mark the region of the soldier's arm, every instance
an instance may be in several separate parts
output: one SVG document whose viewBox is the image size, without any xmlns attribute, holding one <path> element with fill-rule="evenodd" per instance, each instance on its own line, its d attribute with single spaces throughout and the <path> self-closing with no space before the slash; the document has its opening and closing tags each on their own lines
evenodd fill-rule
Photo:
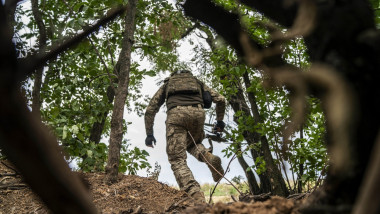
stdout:
<svg viewBox="0 0 380 214">
<path fill-rule="evenodd" d="M 216 103 L 216 120 L 218 121 L 222 121 L 224 117 L 226 104 L 224 96 L 223 96 L 214 90 L 205 85 L 204 84 L 204 89 L 205 91 L 209 91 L 211 95 L 213 103 Z"/>
<path fill-rule="evenodd" d="M 165 101 L 165 83 L 164 85 L 160 87 L 160 88 L 155 94 L 150 101 L 145 113 L 144 119 L 145 121 L 146 134 L 149 135 L 153 135 L 153 133 L 154 119 L 156 114 Z"/>
</svg>

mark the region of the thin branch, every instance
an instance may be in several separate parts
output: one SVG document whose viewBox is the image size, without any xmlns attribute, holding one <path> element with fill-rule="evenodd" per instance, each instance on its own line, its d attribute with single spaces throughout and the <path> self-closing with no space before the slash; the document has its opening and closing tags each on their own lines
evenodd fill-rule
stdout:
<svg viewBox="0 0 380 214">
<path fill-rule="evenodd" d="M 96 76 L 89 81 L 88 86 L 89 88 L 92 82 L 93 81 L 98 78 L 102 76 L 105 76 L 109 74 L 100 74 Z M 117 78 L 118 77 L 114 74 L 112 74 L 113 76 Z"/>
<path fill-rule="evenodd" d="M 112 78 L 111 80 L 111 75 L 109 71 L 108 67 L 103 58 L 94 44 L 91 38 L 90 37 L 88 38 L 90 42 L 92 47 L 95 51 L 97 55 L 98 56 L 105 67 L 107 73 L 111 88 L 114 90 L 112 91 L 116 91 L 113 85 Z M 74 13 L 73 9 L 69 5 L 66 1 L 67 0 L 63 0 L 66 5 L 69 9 L 71 13 Z M 108 39 L 107 41 L 109 42 Z M 112 62 L 113 64 L 113 61 Z"/>
<path fill-rule="evenodd" d="M 201 26 L 199 22 L 196 22 L 193 26 L 189 28 L 181 35 L 180 40 L 185 38 L 187 36 L 195 29 Z"/>
<path fill-rule="evenodd" d="M 100 54 L 98 50 L 94 44 L 92 40 L 92 39 L 89 38 L 89 40 L 93 48 L 98 56 L 105 67 L 107 73 L 111 88 L 112 88 L 112 90 L 116 92 L 116 90 L 113 85 L 112 78 L 111 80 L 111 75 L 109 71 L 108 67 L 103 58 Z"/>
<path fill-rule="evenodd" d="M 108 36 L 107 32 L 105 32 L 105 34 L 107 41 L 107 47 L 111 58 L 111 62 L 114 68 L 114 71 L 116 66 L 114 62 L 113 54 L 111 54 L 110 41 L 109 37 Z M 114 73 L 116 73 L 115 71 Z"/>
<path fill-rule="evenodd" d="M 220 182 L 222 180 L 220 179 L 216 184 L 210 194 L 209 202 L 208 203 L 210 204 L 212 199 L 212 195 L 213 195 L 216 189 L 216 188 Z M 229 170 L 230 166 L 232 162 L 236 157 L 236 154 L 234 154 L 234 155 L 229 162 L 229 163 L 223 176 L 224 178 L 224 176 Z M 238 189 L 234 186 L 237 191 L 241 194 L 242 194 Z"/>
<path fill-rule="evenodd" d="M 0 189 L 11 189 L 16 190 L 25 188 L 29 187 L 25 184 L 9 184 L 5 185 L 0 185 Z"/>
<path fill-rule="evenodd" d="M 82 40 L 88 36 L 92 33 L 96 31 L 101 27 L 105 25 L 109 22 L 113 20 L 120 15 L 126 10 L 126 6 L 119 6 L 118 8 L 108 11 L 106 16 L 101 19 L 95 24 L 87 28 L 82 32 L 72 38 L 66 39 L 62 44 L 55 47 L 49 52 L 46 54 L 41 54 L 33 55 L 22 60 L 20 68 L 18 69 L 18 73 L 24 78 L 30 75 L 38 68 L 44 65 L 48 61 L 56 57 L 63 52 L 79 43 Z"/>
<path fill-rule="evenodd" d="M 14 173 L 3 173 L 5 174 L 0 174 L 0 177 L 7 177 L 8 176 L 13 177 L 18 175 L 20 174 Z"/>
<path fill-rule="evenodd" d="M 12 170 L 17 174 L 21 174 L 17 171 L 19 170 L 17 170 L 13 167 L 9 166 L 9 165 L 2 161 L 1 162 L 2 164 L 8 168 Z"/>
</svg>

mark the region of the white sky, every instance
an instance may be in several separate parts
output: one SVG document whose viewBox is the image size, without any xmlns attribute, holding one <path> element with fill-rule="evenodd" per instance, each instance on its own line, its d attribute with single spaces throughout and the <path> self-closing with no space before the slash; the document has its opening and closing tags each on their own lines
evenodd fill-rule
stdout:
<svg viewBox="0 0 380 214">
<path fill-rule="evenodd" d="M 154 135 L 157 141 L 157 145 L 153 148 L 145 147 L 145 140 L 146 137 L 144 119 L 143 117 L 138 117 L 135 112 L 128 113 L 125 109 L 124 118 L 127 122 L 132 122 L 132 124 L 128 126 L 128 133 L 124 133 L 124 138 L 129 140 L 132 146 L 132 148 L 136 146 L 149 152 L 150 156 L 148 158 L 149 163 L 154 167 L 156 161 L 161 167 L 161 172 L 158 180 L 164 183 L 177 186 L 175 178 L 169 164 L 166 152 L 166 129 L 165 125 L 166 115 L 166 108 L 163 106 L 157 114 L 155 118 Z M 200 162 L 188 153 L 187 162 L 196 180 L 200 183 L 214 183 L 211 173 L 205 163 Z M 156 83 L 161 80 L 159 77 L 152 77 L 146 76 L 143 82 L 143 87 L 141 91 L 143 96 L 148 95 L 152 97 L 159 87 Z M 189 63 L 193 55 L 192 48 L 187 39 L 182 41 L 179 50 L 180 56 L 182 61 Z M 234 177 L 241 175 L 245 178 L 245 174 L 236 158 L 230 165 L 230 171 L 226 174 L 226 178 L 230 180 Z M 221 157 L 223 167 L 225 171 L 230 160 L 224 157 L 222 152 L 227 146 L 226 144 L 213 142 L 214 154 Z M 135 56 L 132 61 L 139 63 L 142 68 L 149 68 L 149 63 L 145 62 L 141 62 L 139 57 Z M 148 176 L 146 170 L 139 170 L 137 174 L 144 177 Z M 192 38 L 194 42 L 202 42 L 202 40 L 193 36 Z M 209 146 L 207 139 L 202 142 L 207 148 Z M 252 160 L 246 158 L 246 160 L 250 165 L 254 164 Z M 30 7 L 28 0 L 23 6 Z M 226 117 L 225 118 L 224 122 L 227 122 Z M 210 119 L 206 118 L 206 122 Z M 227 182 L 223 178 L 223 182 Z M 108 142 L 108 139 L 104 141 Z"/>
</svg>

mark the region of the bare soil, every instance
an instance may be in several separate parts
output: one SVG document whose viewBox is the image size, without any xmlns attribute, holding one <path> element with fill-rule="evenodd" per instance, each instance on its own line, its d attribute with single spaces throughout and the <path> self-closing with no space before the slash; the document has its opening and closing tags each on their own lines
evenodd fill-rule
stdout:
<svg viewBox="0 0 380 214">
<path fill-rule="evenodd" d="M 89 187 L 89 191 L 98 210 L 102 213 L 113 214 L 142 213 L 212 213 L 216 214 L 229 213 L 248 213 L 293 214 L 297 214 L 299 202 L 296 201 L 274 196 L 263 202 L 242 202 L 207 204 L 201 204 L 197 203 L 184 192 L 157 181 L 153 179 L 131 175 L 120 175 L 117 183 L 108 186 L 104 181 L 105 173 L 80 173 Z M 31 190 L 28 186 L 24 184 L 20 175 L 14 175 L 15 171 L 6 166 L 12 166 L 8 161 L 1 161 L 0 166 L 0 214 L 27 213 L 50 213 L 49 211 L 36 195 Z"/>
</svg>

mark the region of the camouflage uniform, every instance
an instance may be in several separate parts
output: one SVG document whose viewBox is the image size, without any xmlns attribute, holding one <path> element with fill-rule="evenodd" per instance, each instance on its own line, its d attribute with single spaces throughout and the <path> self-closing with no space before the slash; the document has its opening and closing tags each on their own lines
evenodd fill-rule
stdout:
<svg viewBox="0 0 380 214">
<path fill-rule="evenodd" d="M 206 150 L 203 144 L 201 143 L 204 138 L 204 130 L 205 112 L 200 102 L 199 104 L 185 105 L 181 105 L 171 108 L 167 111 L 166 130 L 166 135 L 167 145 L 166 149 L 169 161 L 180 189 L 185 191 L 191 196 L 200 191 L 200 184 L 194 179 L 193 175 L 186 162 L 187 156 L 186 151 L 203 163 L 202 156 Z M 166 85 L 164 84 L 156 93 L 151 100 L 145 114 L 145 125 L 147 135 L 153 135 L 153 130 L 154 118 L 159 109 L 167 99 L 166 94 Z M 203 85 L 204 90 L 211 93 L 212 100 L 216 105 L 217 120 L 223 120 L 225 108 L 225 98 L 221 95 L 205 85 Z M 187 133 L 190 132 L 191 136 Z"/>
</svg>

